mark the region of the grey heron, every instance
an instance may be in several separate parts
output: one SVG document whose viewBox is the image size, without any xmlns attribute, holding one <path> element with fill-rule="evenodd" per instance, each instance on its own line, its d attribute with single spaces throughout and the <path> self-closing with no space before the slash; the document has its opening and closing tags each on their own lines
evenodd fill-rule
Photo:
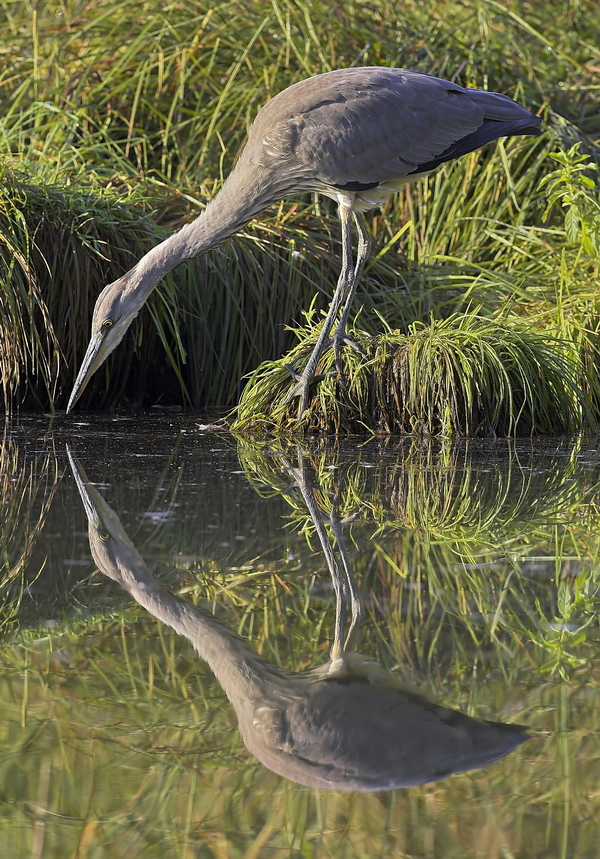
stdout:
<svg viewBox="0 0 600 859">
<path fill-rule="evenodd" d="M 357 346 L 346 333 L 349 311 L 372 241 L 362 213 L 382 204 L 388 196 L 446 163 L 503 136 L 538 134 L 540 119 L 505 95 L 463 87 L 455 83 L 411 70 L 380 67 L 339 69 L 302 80 L 279 93 L 259 111 L 237 161 L 218 194 L 196 219 L 146 253 L 126 274 L 104 288 L 96 302 L 91 327 L 91 338 L 66 409 L 69 413 L 95 371 L 113 351 L 161 278 L 176 266 L 223 243 L 269 205 L 288 196 L 304 192 L 318 192 L 337 202 L 342 234 L 342 260 L 340 274 L 330 307 L 312 352 L 288 399 L 298 396 L 300 415 L 307 407 L 309 389 L 323 351 L 331 342 L 340 369 L 339 351 L 344 344 Z M 356 227 L 358 239 L 355 261 L 352 248 L 352 222 Z"/>
<path fill-rule="evenodd" d="M 371 791 L 400 788 L 442 779 L 452 774 L 485 766 L 511 752 L 529 737 L 521 725 L 479 721 L 463 713 L 439 705 L 406 686 L 374 660 L 351 649 L 362 611 L 361 601 L 344 551 L 340 571 L 324 528 L 315 520 L 336 593 L 336 625 L 329 661 L 305 672 L 291 673 L 260 657 L 236 634 L 209 613 L 169 593 L 156 582 L 113 511 L 69 452 L 73 474 L 87 515 L 90 549 L 100 572 L 120 584 L 141 606 L 191 642 L 202 659 L 209 664 L 236 712 L 242 738 L 249 751 L 271 771 L 304 785 L 329 789 Z M 311 517 L 317 508 L 303 469 L 288 469 L 307 501 Z M 344 637 L 345 596 L 351 597 L 352 625 Z"/>
</svg>

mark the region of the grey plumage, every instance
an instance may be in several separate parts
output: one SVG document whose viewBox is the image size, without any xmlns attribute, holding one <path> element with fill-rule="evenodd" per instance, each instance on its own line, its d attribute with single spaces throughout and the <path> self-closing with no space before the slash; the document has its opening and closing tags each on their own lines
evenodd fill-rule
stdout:
<svg viewBox="0 0 600 859">
<path fill-rule="evenodd" d="M 345 333 L 349 310 L 370 246 L 370 237 L 361 213 L 379 205 L 404 184 L 427 174 L 444 162 L 463 155 L 499 137 L 538 133 L 539 118 L 504 95 L 472 89 L 410 70 L 369 67 L 333 71 L 304 80 L 279 93 L 260 110 L 234 168 L 218 194 L 197 219 L 147 253 L 130 271 L 102 291 L 93 314 L 91 339 L 67 407 L 70 411 L 91 377 L 118 343 L 160 279 L 177 265 L 224 242 L 270 204 L 293 194 L 314 190 L 337 201 L 342 229 L 342 268 L 331 306 L 312 354 L 290 397 L 299 396 L 302 413 L 322 350 L 327 346 L 334 323 L 339 322 L 331 340 L 339 369 L 339 352 L 343 344 L 355 345 Z M 357 253 L 353 262 L 351 227 L 353 221 L 359 233 Z"/>
<path fill-rule="evenodd" d="M 250 132 L 246 149 L 251 155 L 264 148 L 273 168 L 292 177 L 295 189 L 299 176 L 310 188 L 338 200 L 337 190 L 352 185 L 382 184 L 425 173 L 447 160 L 466 153 L 498 137 L 518 133 L 527 133 L 540 121 L 528 111 L 506 96 L 462 87 L 445 80 L 408 70 L 368 67 L 335 71 L 300 82 L 283 91 L 262 108 Z M 373 207 L 368 197 L 363 205 Z"/>
</svg>

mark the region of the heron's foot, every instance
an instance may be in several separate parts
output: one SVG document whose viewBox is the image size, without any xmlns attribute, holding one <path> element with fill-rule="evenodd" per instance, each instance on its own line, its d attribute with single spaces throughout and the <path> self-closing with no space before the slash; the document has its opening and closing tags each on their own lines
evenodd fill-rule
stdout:
<svg viewBox="0 0 600 859">
<path fill-rule="evenodd" d="M 296 381 L 300 381 L 304 376 L 304 374 L 300 374 L 293 369 L 290 365 L 284 364 L 285 368 Z M 317 374 L 311 377 L 310 381 L 318 382 L 329 376 L 333 375 L 333 373 L 320 373 L 322 374 Z M 292 395 L 291 394 L 287 396 L 291 399 Z"/>
<path fill-rule="evenodd" d="M 364 358 L 367 358 L 365 351 L 355 339 L 344 331 L 338 329 L 332 337 L 329 345 L 333 348 L 335 364 L 336 369 L 342 381 L 345 379 L 341 358 L 341 353 L 344 346 L 350 347 Z"/>
<path fill-rule="evenodd" d="M 312 382 L 317 380 L 323 377 L 312 377 L 304 373 L 300 374 L 296 373 L 289 365 L 284 365 L 296 381 L 296 384 L 288 394 L 285 399 L 284 404 L 287 405 L 295 398 L 299 398 L 298 418 L 302 416 L 306 410 L 308 406 L 309 389 Z"/>
<path fill-rule="evenodd" d="M 297 383 L 294 387 L 288 394 L 284 402 L 285 406 L 298 396 L 300 400 L 298 416 L 300 416 L 307 410 L 310 385 L 314 382 L 318 382 L 333 374 L 329 373 L 311 375 L 305 371 L 301 374 L 297 373 L 290 365 L 286 364 L 284 366 Z"/>
</svg>

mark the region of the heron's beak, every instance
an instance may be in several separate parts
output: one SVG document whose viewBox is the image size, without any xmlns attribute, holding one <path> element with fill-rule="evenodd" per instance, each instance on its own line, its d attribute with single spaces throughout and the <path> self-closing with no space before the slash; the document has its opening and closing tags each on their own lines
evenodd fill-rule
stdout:
<svg viewBox="0 0 600 859">
<path fill-rule="evenodd" d="M 69 413 L 76 402 L 80 397 L 92 376 L 105 360 L 108 354 L 106 338 L 100 332 L 94 335 L 90 341 L 72 391 L 67 407 L 66 412 Z"/>
<path fill-rule="evenodd" d="M 123 528 L 120 519 L 89 480 L 82 466 L 72 454 L 67 444 L 67 451 L 73 474 L 89 523 L 88 531 L 91 554 L 100 571 L 127 589 L 127 584 L 142 580 L 140 587 L 149 587 L 154 583 L 142 559 Z"/>
<path fill-rule="evenodd" d="M 130 544 L 118 517 L 89 479 L 81 463 L 73 456 L 67 444 L 66 448 L 74 479 L 82 501 L 90 527 L 96 534 L 101 531 L 109 535 L 115 540 Z"/>
<path fill-rule="evenodd" d="M 67 444 L 66 448 L 73 475 L 89 522 L 97 528 L 100 527 L 100 517 L 98 513 L 98 502 L 103 500 L 98 492 L 89 481 L 84 469 L 76 458 L 72 454 Z"/>
<path fill-rule="evenodd" d="M 66 412 L 69 413 L 85 389 L 92 376 L 121 341 L 131 321 L 130 319 L 124 324 L 116 325 L 107 332 L 101 330 L 92 336 L 74 385 L 67 407 Z"/>
</svg>

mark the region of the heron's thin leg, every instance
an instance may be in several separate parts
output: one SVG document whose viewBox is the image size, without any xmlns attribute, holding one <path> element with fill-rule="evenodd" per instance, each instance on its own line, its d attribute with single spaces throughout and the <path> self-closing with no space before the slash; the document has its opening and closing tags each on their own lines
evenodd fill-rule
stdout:
<svg viewBox="0 0 600 859">
<path fill-rule="evenodd" d="M 313 492 L 309 485 L 306 473 L 306 468 L 303 456 L 299 451 L 299 468 L 287 467 L 302 495 L 318 536 L 331 577 L 336 599 L 336 614 L 334 632 L 334 638 L 330 651 L 330 658 L 332 662 L 341 658 L 344 652 L 345 619 L 348 596 L 348 581 L 340 572 L 331 543 L 326 532 Z M 351 591 L 352 620 L 351 631 L 353 631 L 356 624 L 355 619 L 355 596 Z"/>
<path fill-rule="evenodd" d="M 285 399 L 287 404 L 295 397 L 300 397 L 299 415 L 303 414 L 307 408 L 309 388 L 311 383 L 315 377 L 317 365 L 328 341 L 331 328 L 341 309 L 347 294 L 351 298 L 354 294 L 353 284 L 354 274 L 352 255 L 351 211 L 348 205 L 339 204 L 339 214 L 342 230 L 342 266 L 335 292 L 327 315 L 316 343 L 303 372 L 299 377 L 297 383 Z M 363 260 L 361 267 L 365 265 Z"/>
<path fill-rule="evenodd" d="M 343 522 L 338 515 L 338 509 L 340 490 L 338 490 L 334 499 L 330 516 L 330 524 L 337 546 L 346 578 L 347 590 L 350 598 L 351 620 L 343 647 L 344 652 L 353 649 L 355 637 L 364 615 L 364 607 L 360 592 L 357 586 L 346 549 L 342 528 Z"/>
<path fill-rule="evenodd" d="M 342 375 L 341 354 L 342 345 L 349 345 L 364 356 L 364 352 L 354 339 L 347 334 L 346 330 L 350 309 L 357 290 L 358 283 L 370 251 L 372 240 L 366 223 L 362 214 L 353 213 L 353 218 L 357 228 L 358 234 L 357 257 L 352 280 L 344 300 L 344 307 L 335 333 L 332 339 L 332 345 L 334 350 L 336 370 Z"/>
</svg>

